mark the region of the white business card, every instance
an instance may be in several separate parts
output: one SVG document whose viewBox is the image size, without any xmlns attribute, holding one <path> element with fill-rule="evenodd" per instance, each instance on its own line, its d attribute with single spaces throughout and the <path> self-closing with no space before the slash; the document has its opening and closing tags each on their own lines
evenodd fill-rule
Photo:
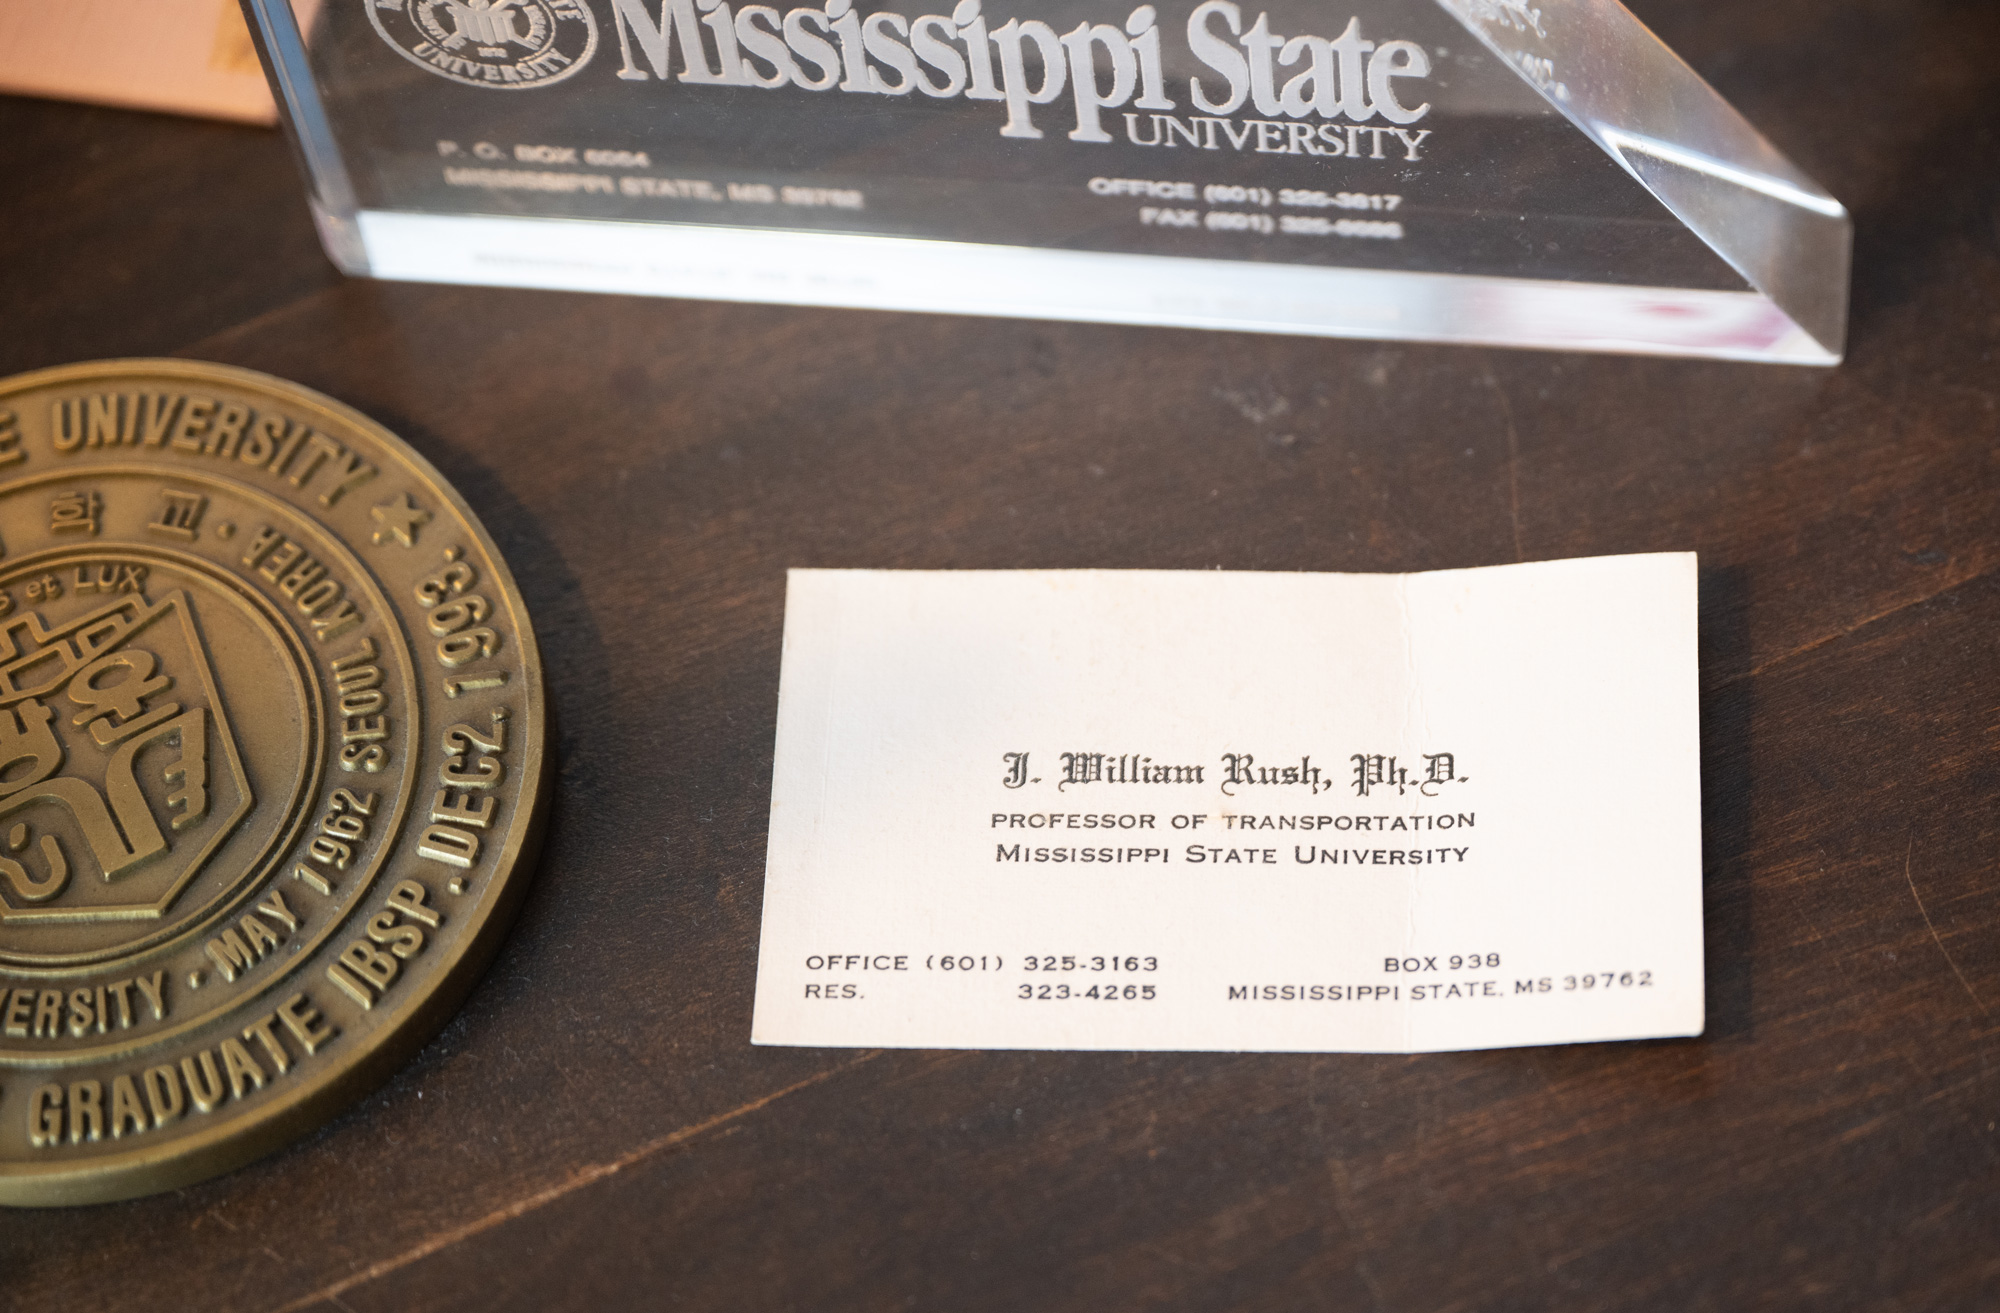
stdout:
<svg viewBox="0 0 2000 1313">
<path fill-rule="evenodd" d="M 953 1048 L 1407 1052 L 1696 1035 L 1704 1021 L 1695 556 L 1663 553 L 1403 575 L 1086 571 L 917 572 L 797 570 L 790 573 L 753 1042 L 766 1044 Z"/>
</svg>

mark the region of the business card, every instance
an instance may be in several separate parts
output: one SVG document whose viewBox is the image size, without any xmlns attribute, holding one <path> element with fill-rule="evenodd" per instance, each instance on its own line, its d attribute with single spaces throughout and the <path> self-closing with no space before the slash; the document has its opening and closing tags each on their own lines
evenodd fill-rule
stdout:
<svg viewBox="0 0 2000 1313">
<path fill-rule="evenodd" d="M 753 1043 L 786 1045 L 1036 1049 L 1412 1052 L 1698 1035 L 1704 1019 L 1695 556 L 1659 553 L 1399 575 L 1125 571 L 943 572 L 792 570 L 789 580 Z"/>
</svg>

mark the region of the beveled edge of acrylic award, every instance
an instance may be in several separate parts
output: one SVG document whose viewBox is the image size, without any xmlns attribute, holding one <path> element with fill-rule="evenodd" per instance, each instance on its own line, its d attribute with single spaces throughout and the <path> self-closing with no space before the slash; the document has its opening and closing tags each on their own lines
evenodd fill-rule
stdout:
<svg viewBox="0 0 2000 1313">
<path fill-rule="evenodd" d="M 1824 364 L 1838 363 L 1845 349 L 1853 225 L 1845 207 L 1782 154 L 1730 104 L 1617 0 L 1435 0 L 1546 101 L 1609 155 L 1815 342 Z"/>
<path fill-rule="evenodd" d="M 357 216 L 373 276 L 389 280 L 647 295 L 763 303 L 1078 321 L 1301 335 L 1828 365 L 1834 358 L 1761 293 L 1091 252 L 835 233 L 649 222 L 370 211 Z"/>
</svg>

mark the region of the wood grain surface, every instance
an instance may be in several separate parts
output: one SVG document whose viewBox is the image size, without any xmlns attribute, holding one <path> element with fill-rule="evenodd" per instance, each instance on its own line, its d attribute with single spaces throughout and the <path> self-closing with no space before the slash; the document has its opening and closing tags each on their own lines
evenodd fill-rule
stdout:
<svg viewBox="0 0 2000 1313">
<path fill-rule="evenodd" d="M 346 282 L 318 254 L 286 147 L 276 134 L 71 106 L 0 100 L 0 373 L 85 358 L 166 353 L 258 367 L 329 392 L 391 425 L 453 478 L 508 553 L 533 611 L 551 674 L 560 752 L 548 845 L 518 927 L 459 1018 L 390 1084 L 310 1138 L 225 1178 L 148 1201 L 0 1216 L 0 1308 L 410 1311 L 646 1308 L 856 1310 L 1993 1310 L 2000 1302 L 2000 358 L 2000 8 L 1987 0 L 1643 0 L 1632 7 L 1858 216 L 1851 359 L 1835 371 Z M 1709 1029 L 1705 1039 L 1410 1057 L 857 1052 L 748 1045 L 787 566 L 1409 570 L 1629 551 L 1701 552 Z"/>
</svg>

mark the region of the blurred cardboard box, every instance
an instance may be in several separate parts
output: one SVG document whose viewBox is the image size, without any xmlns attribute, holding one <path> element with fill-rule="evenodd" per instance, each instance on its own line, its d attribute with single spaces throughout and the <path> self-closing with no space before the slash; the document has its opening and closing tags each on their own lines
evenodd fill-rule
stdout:
<svg viewBox="0 0 2000 1313">
<path fill-rule="evenodd" d="M 276 122 L 276 109 L 237 0 L 0 0 L 0 91 L 266 124 Z M 319 0 L 296 4 L 306 31 Z"/>
</svg>

